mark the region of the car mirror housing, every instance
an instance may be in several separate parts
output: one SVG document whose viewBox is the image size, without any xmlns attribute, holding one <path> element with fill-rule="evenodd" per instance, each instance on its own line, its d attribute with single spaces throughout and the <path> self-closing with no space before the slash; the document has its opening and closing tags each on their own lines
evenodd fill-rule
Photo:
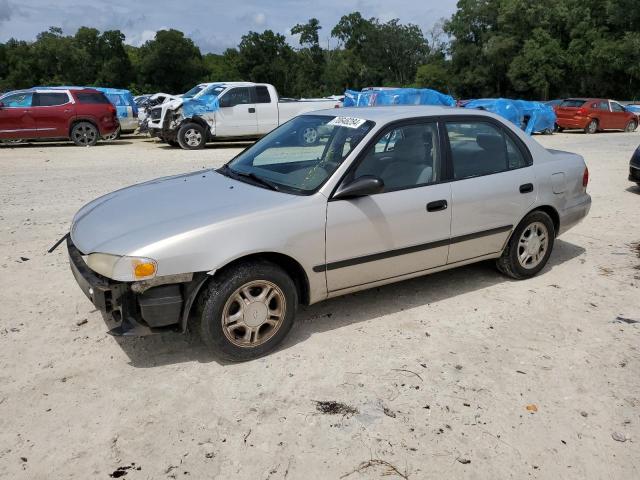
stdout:
<svg viewBox="0 0 640 480">
<path fill-rule="evenodd" d="M 384 189 L 384 183 L 381 178 L 371 175 L 364 175 L 354 180 L 342 184 L 334 194 L 333 199 L 348 199 L 371 195 L 382 192 Z"/>
</svg>

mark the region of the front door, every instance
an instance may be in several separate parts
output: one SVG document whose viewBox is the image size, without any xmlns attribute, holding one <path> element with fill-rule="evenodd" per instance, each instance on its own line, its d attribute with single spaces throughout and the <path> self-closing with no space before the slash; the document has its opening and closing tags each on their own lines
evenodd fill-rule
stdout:
<svg viewBox="0 0 640 480">
<path fill-rule="evenodd" d="M 612 121 L 613 125 L 611 128 L 618 129 L 624 129 L 629 121 L 629 115 L 622 105 L 614 101 L 610 101 Z"/>
<path fill-rule="evenodd" d="M 256 106 L 251 97 L 251 91 L 249 87 L 236 87 L 230 89 L 219 98 L 219 110 L 215 112 L 216 124 L 215 136 L 220 137 L 228 137 L 257 136 L 258 132 L 256 110 Z"/>
<path fill-rule="evenodd" d="M 442 178 L 442 161 L 436 123 L 426 122 L 388 128 L 375 143 L 365 150 L 343 182 L 348 182 L 364 175 L 373 175 L 382 179 L 386 187 L 382 193 L 348 200 L 332 200 L 328 201 L 326 236 L 326 270 L 328 290 L 332 292 L 435 268 L 446 263 L 451 219 L 451 192 L 449 183 L 438 183 Z"/>
<path fill-rule="evenodd" d="M 33 96 L 33 101 L 32 114 L 35 120 L 39 138 L 53 138 L 68 137 L 70 133 L 69 129 L 75 114 L 75 107 L 70 98 L 68 92 L 36 92 Z"/>
<path fill-rule="evenodd" d="M 1 100 L 3 105 L 0 108 L 0 139 L 8 139 L 35 138 L 37 135 L 35 121 L 32 115 L 32 92 L 19 92 L 8 95 Z"/>
<path fill-rule="evenodd" d="M 505 127 L 479 119 L 446 121 L 446 127 L 450 148 L 454 181 L 451 183 L 452 201 L 451 241 L 449 249 L 448 262 L 450 264 L 500 252 L 513 229 L 535 201 L 537 185 L 530 154 L 514 134 L 509 134 Z"/>
</svg>

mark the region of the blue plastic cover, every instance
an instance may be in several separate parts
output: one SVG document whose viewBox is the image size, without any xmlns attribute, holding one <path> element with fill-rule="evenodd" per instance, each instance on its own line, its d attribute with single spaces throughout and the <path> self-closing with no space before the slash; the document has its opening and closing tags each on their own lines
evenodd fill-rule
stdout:
<svg viewBox="0 0 640 480">
<path fill-rule="evenodd" d="M 520 100 L 515 100 L 500 98 L 495 99 L 490 98 L 482 99 L 472 100 L 465 104 L 463 108 L 482 109 L 499 115 L 521 128 L 529 135 L 533 133 L 547 131 L 553 131 L 556 120 L 556 114 L 552 107 L 541 102 Z"/>
<path fill-rule="evenodd" d="M 187 97 L 183 102 L 182 106 L 183 112 L 183 116 L 187 118 L 203 114 L 217 111 L 220 107 L 218 99 L 218 94 L 224 90 L 224 84 L 212 84 L 197 94 L 193 97 Z"/>
<path fill-rule="evenodd" d="M 557 118 L 554 110 L 551 106 L 541 102 L 534 101 L 516 100 L 517 105 L 520 107 L 524 118 L 529 120 L 526 124 L 525 133 L 529 134 L 543 132 L 551 132 L 554 130 Z"/>
<path fill-rule="evenodd" d="M 345 92 L 344 107 L 362 107 L 390 105 L 432 105 L 455 106 L 455 101 L 451 96 L 443 94 L 437 91 L 429 89 L 400 88 L 394 89 L 372 88 L 361 91 L 348 90 Z"/>
<path fill-rule="evenodd" d="M 640 114 L 640 105 L 635 105 L 626 105 L 625 108 L 627 110 L 637 114 Z"/>
<path fill-rule="evenodd" d="M 133 117 L 137 116 L 138 111 L 138 107 L 134 100 L 133 96 L 129 90 L 100 87 L 87 87 L 89 88 L 93 88 L 105 94 L 109 100 L 117 109 L 117 114 L 119 118 L 124 118 L 128 117 L 128 107 L 132 107 Z"/>
</svg>

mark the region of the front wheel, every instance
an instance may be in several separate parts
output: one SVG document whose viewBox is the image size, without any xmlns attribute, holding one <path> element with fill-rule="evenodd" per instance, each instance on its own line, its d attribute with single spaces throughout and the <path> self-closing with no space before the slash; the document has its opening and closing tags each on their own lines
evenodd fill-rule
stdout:
<svg viewBox="0 0 640 480">
<path fill-rule="evenodd" d="M 272 351 L 285 337 L 293 324 L 298 301 L 297 289 L 291 277 L 280 267 L 269 262 L 247 262 L 222 272 L 211 281 L 200 298 L 199 319 L 195 318 L 196 324 L 191 327 L 217 356 L 230 361 L 244 361 L 256 358 Z"/>
<path fill-rule="evenodd" d="M 196 123 L 188 123 L 179 128 L 177 139 L 181 148 L 191 150 L 203 148 L 206 142 L 206 136 L 204 128 L 200 125 Z"/>
<path fill-rule="evenodd" d="M 76 145 L 81 146 L 92 146 L 96 144 L 98 140 L 99 136 L 97 128 L 92 124 L 88 122 L 79 122 L 72 128 L 71 135 L 71 139 Z"/>
<path fill-rule="evenodd" d="M 630 133 L 635 131 L 637 127 L 637 125 L 636 121 L 632 120 L 627 124 L 624 131 Z"/>
<path fill-rule="evenodd" d="M 555 228 L 549 215 L 541 211 L 534 211 L 526 216 L 515 229 L 504 251 L 496 263 L 499 270 L 506 275 L 515 279 L 523 279 L 535 276 L 546 264 L 550 256 L 553 247 L 555 236 Z"/>
</svg>

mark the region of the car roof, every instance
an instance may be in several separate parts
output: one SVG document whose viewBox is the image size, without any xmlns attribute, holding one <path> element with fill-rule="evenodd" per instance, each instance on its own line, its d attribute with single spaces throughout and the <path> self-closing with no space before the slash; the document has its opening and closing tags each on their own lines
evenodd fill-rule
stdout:
<svg viewBox="0 0 640 480">
<path fill-rule="evenodd" d="M 410 118 L 414 118 L 445 115 L 467 115 L 488 116 L 494 118 L 500 118 L 495 115 L 484 110 L 463 108 L 444 106 L 422 105 L 410 106 L 388 106 L 366 107 L 346 107 L 338 109 L 328 109 L 308 112 L 303 115 L 326 115 L 348 117 L 354 117 L 377 122 L 388 122 Z"/>
</svg>

